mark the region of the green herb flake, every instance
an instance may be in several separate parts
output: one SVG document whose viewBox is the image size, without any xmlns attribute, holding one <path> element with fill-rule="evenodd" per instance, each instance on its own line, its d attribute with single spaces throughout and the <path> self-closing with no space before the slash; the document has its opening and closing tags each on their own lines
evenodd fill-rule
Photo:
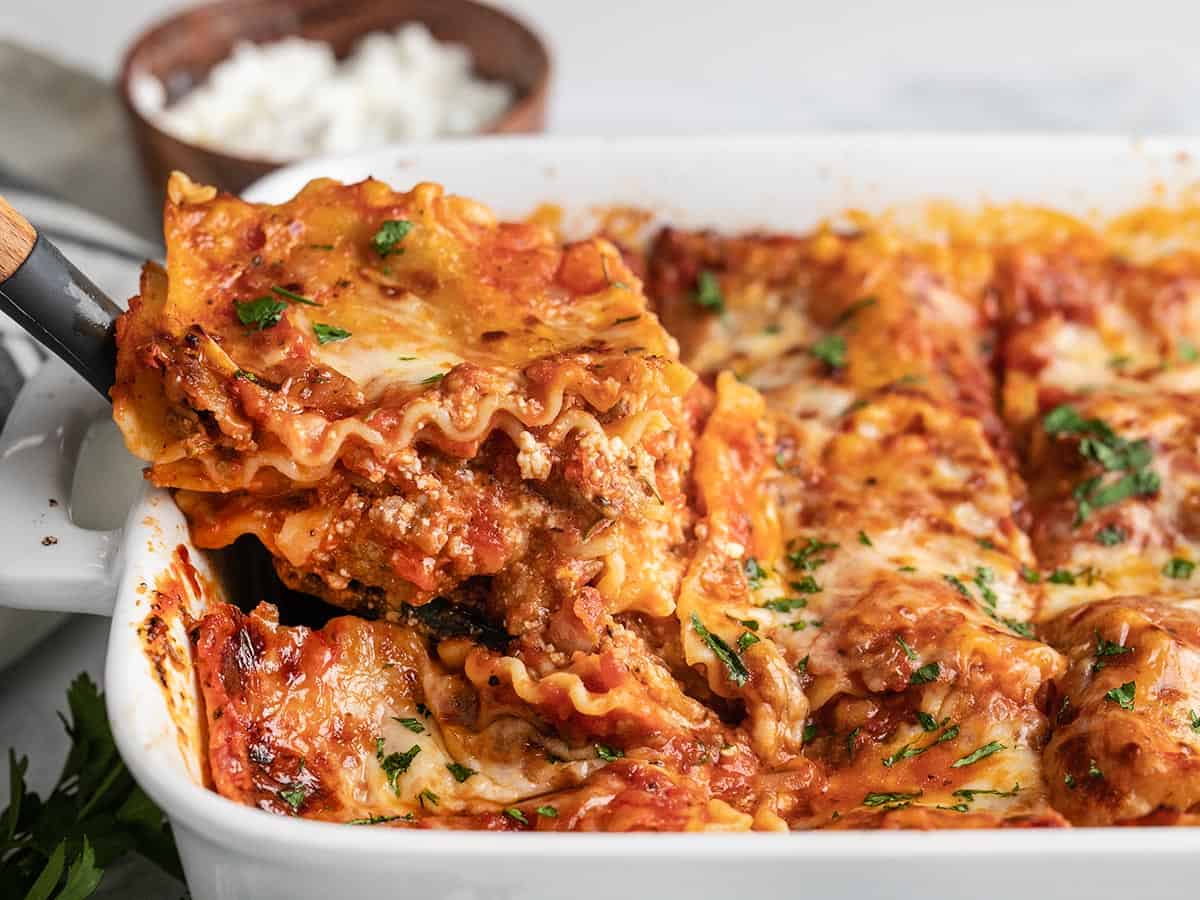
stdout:
<svg viewBox="0 0 1200 900">
<path fill-rule="evenodd" d="M 1046 578 L 1049 583 L 1061 585 L 1075 585 L 1076 581 L 1075 575 L 1070 571 L 1063 569 L 1057 569 Z"/>
<path fill-rule="evenodd" d="M 376 759 L 387 777 L 388 783 L 396 795 L 400 795 L 398 780 L 399 776 L 407 772 L 413 761 L 421 750 L 420 745 L 414 745 L 406 751 L 384 754 L 384 741 L 383 737 L 376 737 Z"/>
<path fill-rule="evenodd" d="M 632 315 L 623 317 L 616 319 L 613 323 L 614 326 L 624 325 L 638 320 L 641 318 L 641 314 L 634 314 Z"/>
<path fill-rule="evenodd" d="M 829 335 L 819 340 L 811 346 L 810 351 L 812 355 L 833 370 L 840 370 L 846 366 L 847 347 L 845 338 L 840 335 Z"/>
<path fill-rule="evenodd" d="M 422 723 L 415 718 L 407 717 L 391 717 L 397 722 L 413 733 L 423 733 L 425 729 Z"/>
<path fill-rule="evenodd" d="M 921 755 L 929 748 L 917 746 L 911 742 L 905 744 L 897 751 L 882 760 L 882 765 L 887 768 L 891 768 L 897 763 Z"/>
<path fill-rule="evenodd" d="M 1197 563 L 1180 557 L 1174 557 L 1165 564 L 1162 569 L 1162 573 L 1169 578 L 1177 580 L 1185 580 L 1191 578 Z"/>
<path fill-rule="evenodd" d="M 1108 663 L 1108 658 L 1123 655 L 1131 652 L 1135 649 L 1103 638 L 1098 630 L 1095 633 L 1097 644 L 1095 655 L 1096 661 L 1093 667 L 1093 671 L 1098 671 L 1106 667 Z"/>
<path fill-rule="evenodd" d="M 291 789 L 279 791 L 278 796 L 288 804 L 294 812 L 298 812 L 304 804 L 308 794 L 302 785 L 295 785 Z"/>
<path fill-rule="evenodd" d="M 1094 759 L 1090 759 L 1087 774 L 1089 778 L 1098 779 L 1102 779 L 1104 776 L 1102 771 L 1098 767 Z"/>
<path fill-rule="evenodd" d="M 322 307 L 322 304 L 316 302 L 286 288 L 279 286 L 272 286 L 271 291 L 280 297 L 284 298 L 293 302 L 315 307 Z"/>
<path fill-rule="evenodd" d="M 1195 710 L 1189 710 L 1190 722 L 1190 726 L 1193 731 L 1200 734 L 1200 714 Z"/>
<path fill-rule="evenodd" d="M 409 822 L 414 821 L 414 816 L 410 813 L 399 815 L 372 815 L 368 817 L 350 820 L 345 824 L 352 825 L 372 825 L 401 820 Z"/>
<path fill-rule="evenodd" d="M 925 732 L 933 732 L 939 727 L 936 719 L 928 713 L 918 710 L 915 714 L 917 721 Z"/>
<path fill-rule="evenodd" d="M 1194 344 L 1187 340 L 1181 340 L 1177 348 L 1177 352 L 1179 359 L 1185 363 L 1193 363 L 1200 359 L 1200 352 Z"/>
<path fill-rule="evenodd" d="M 940 673 L 940 666 L 938 662 L 930 662 L 913 671 L 910 677 L 910 685 L 917 686 L 926 684 L 935 681 Z"/>
<path fill-rule="evenodd" d="M 1020 571 L 1021 576 L 1027 583 L 1036 584 L 1041 581 L 1041 577 L 1040 573 L 1023 564 Z"/>
<path fill-rule="evenodd" d="M 594 745 L 594 750 L 597 757 L 607 762 L 612 762 L 625 756 L 625 752 L 621 749 L 598 743 Z"/>
<path fill-rule="evenodd" d="M 541 816 L 550 818 L 554 818 L 558 816 L 558 812 L 557 808 L 551 805 L 543 805 L 536 808 L 536 812 Z"/>
<path fill-rule="evenodd" d="M 430 806 L 437 806 L 439 802 L 439 799 L 438 795 L 428 788 L 424 788 L 418 796 L 418 801 L 423 808 L 427 802 Z"/>
<path fill-rule="evenodd" d="M 351 332 L 341 328 L 329 325 L 325 323 L 314 323 L 312 327 L 317 339 L 319 345 L 345 340 L 352 336 Z"/>
<path fill-rule="evenodd" d="M 737 649 L 739 654 L 743 653 L 751 646 L 760 642 L 761 639 L 755 634 L 750 631 L 748 631 L 740 635 L 737 641 Z"/>
<path fill-rule="evenodd" d="M 1136 691 L 1136 684 L 1133 680 L 1122 684 L 1119 688 L 1115 688 L 1108 690 L 1105 694 L 1105 699 L 1110 702 L 1116 703 L 1122 710 L 1133 711 Z"/>
<path fill-rule="evenodd" d="M 700 271 L 697 281 L 696 291 L 693 295 L 693 300 L 697 306 L 714 313 L 721 314 L 725 313 L 725 300 L 718 280 L 715 274 L 710 271 Z"/>
<path fill-rule="evenodd" d="M 869 547 L 873 547 L 873 544 L 870 538 L 863 530 L 858 530 L 858 540 L 861 545 Z"/>
<path fill-rule="evenodd" d="M 874 808 L 882 807 L 889 809 L 899 809 L 907 806 L 923 795 L 922 790 L 910 793 L 896 792 L 876 792 L 868 793 L 864 798 L 862 805 Z"/>
<path fill-rule="evenodd" d="M 763 608 L 781 612 L 788 612 L 807 607 L 809 601 L 804 598 L 777 598 L 763 603 Z"/>
<path fill-rule="evenodd" d="M 1021 789 L 1019 783 L 1016 783 L 1012 789 L 1008 791 L 1003 791 L 995 789 L 958 789 L 952 792 L 952 796 L 962 798 L 969 802 L 973 802 L 976 797 L 981 796 L 995 796 L 999 798 L 1011 798 L 1016 796 Z"/>
<path fill-rule="evenodd" d="M 846 739 L 846 747 L 848 755 L 852 759 L 854 758 L 856 747 L 856 740 L 861 730 L 861 728 L 857 726 L 849 732 Z"/>
<path fill-rule="evenodd" d="M 906 565 L 898 567 L 897 571 L 908 573 L 913 573 L 917 572 L 916 567 L 909 565 Z"/>
<path fill-rule="evenodd" d="M 812 742 L 818 734 L 818 728 L 814 723 L 805 724 L 802 734 L 802 742 L 806 745 Z"/>
<path fill-rule="evenodd" d="M 897 634 L 895 639 L 902 649 L 909 660 L 914 661 L 920 659 L 917 653 L 901 636 Z"/>
<path fill-rule="evenodd" d="M 287 306 L 285 302 L 275 300 L 268 296 L 263 296 L 250 301 L 240 302 L 235 302 L 235 309 L 238 320 L 244 325 L 257 331 L 261 331 L 274 326 L 279 323 Z"/>
<path fill-rule="evenodd" d="M 795 665 L 796 672 L 801 675 L 806 675 L 810 656 L 808 654 Z"/>
<path fill-rule="evenodd" d="M 944 575 L 943 579 L 952 586 L 964 597 L 968 599 L 973 599 L 969 590 L 963 582 L 957 577 L 953 575 Z"/>
<path fill-rule="evenodd" d="M 845 324 L 853 318 L 860 312 L 877 304 L 878 300 L 873 296 L 865 296 L 854 301 L 835 318 L 832 324 L 832 328 L 838 328 Z"/>
<path fill-rule="evenodd" d="M 745 685 L 749 679 L 749 672 L 735 651 L 718 635 L 712 633 L 704 626 L 696 613 L 692 613 L 691 620 L 693 628 L 709 648 L 726 667 L 729 680 L 739 687 Z"/>
<path fill-rule="evenodd" d="M 446 768 L 458 783 L 463 783 L 476 774 L 478 774 L 477 771 L 466 766 L 456 762 L 446 764 Z"/>
<path fill-rule="evenodd" d="M 804 546 L 787 554 L 788 560 L 792 567 L 804 571 L 814 571 L 828 561 L 824 555 L 826 551 L 838 550 L 839 544 L 825 542 L 817 538 L 810 537 Z"/>
<path fill-rule="evenodd" d="M 1003 750 L 1007 749 L 1006 745 L 998 741 L 994 741 L 980 747 L 966 756 L 962 757 L 951 764 L 951 768 L 958 768 L 972 765 L 987 757 Z"/>
<path fill-rule="evenodd" d="M 234 374 L 235 379 L 240 380 L 244 380 L 252 383 L 259 384 L 261 380 L 253 373 L 239 368 Z"/>
<path fill-rule="evenodd" d="M 1068 789 L 1073 790 L 1076 788 L 1076 780 L 1071 773 L 1066 773 L 1064 776 L 1064 784 Z"/>
<path fill-rule="evenodd" d="M 446 373 L 436 373 L 423 379 L 418 383 L 421 385 L 431 385 L 436 384 L 443 380 L 446 376 Z"/>
<path fill-rule="evenodd" d="M 964 813 L 968 812 L 970 808 L 966 802 L 949 805 L 936 805 L 935 809 Z"/>
<path fill-rule="evenodd" d="M 405 249 L 397 246 L 410 232 L 414 226 L 409 220 L 384 220 L 372 239 L 372 246 L 381 257 L 386 257 L 394 253 L 401 255 Z"/>
<path fill-rule="evenodd" d="M 1114 546 L 1125 542 L 1128 536 L 1125 530 L 1118 525 L 1108 525 L 1098 530 L 1095 536 L 1097 542 L 1104 546 Z"/>
<path fill-rule="evenodd" d="M 518 807 L 509 807 L 503 811 L 505 816 L 523 825 L 528 825 L 529 823 L 524 813 Z"/>
<path fill-rule="evenodd" d="M 821 592 L 822 588 L 812 575 L 807 575 L 797 581 L 792 581 L 788 583 L 790 588 L 799 592 L 812 594 Z"/>
<path fill-rule="evenodd" d="M 755 590 L 761 587 L 763 582 L 768 576 L 768 572 L 759 563 L 755 557 L 748 557 L 744 564 L 744 569 L 746 577 L 750 587 Z"/>
</svg>

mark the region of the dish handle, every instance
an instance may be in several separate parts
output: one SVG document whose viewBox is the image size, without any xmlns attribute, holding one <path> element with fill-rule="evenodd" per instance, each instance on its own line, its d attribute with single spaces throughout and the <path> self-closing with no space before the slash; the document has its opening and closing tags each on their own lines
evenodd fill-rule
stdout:
<svg viewBox="0 0 1200 900">
<path fill-rule="evenodd" d="M 98 521 L 96 498 L 102 495 L 112 503 L 115 482 L 128 482 L 135 469 L 129 456 L 112 466 L 93 459 L 97 454 L 87 452 L 98 422 L 111 421 L 111 406 L 96 391 L 61 362 L 51 358 L 21 390 L 0 437 L 0 499 L 4 509 L 0 521 L 0 605 L 16 608 L 112 615 L 119 573 L 120 528 L 84 528 L 84 520 Z M 88 456 L 85 465 L 75 472 L 83 451 Z"/>
</svg>

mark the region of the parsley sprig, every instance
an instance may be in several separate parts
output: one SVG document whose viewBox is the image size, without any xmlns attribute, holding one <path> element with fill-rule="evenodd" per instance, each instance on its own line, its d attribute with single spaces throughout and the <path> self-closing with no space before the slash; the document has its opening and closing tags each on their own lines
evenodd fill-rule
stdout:
<svg viewBox="0 0 1200 900">
<path fill-rule="evenodd" d="M 105 711 L 103 696 L 87 674 L 79 674 L 66 693 L 71 722 L 62 719 L 73 744 L 59 778 L 45 800 L 26 786 L 27 759 L 9 751 L 10 804 L 0 815 L 0 896 L 83 900 L 97 889 L 108 866 L 128 853 L 137 852 L 176 878 L 184 878 L 170 828 L 154 802 L 136 785 L 117 752 Z"/>
<path fill-rule="evenodd" d="M 739 654 L 732 648 L 718 635 L 712 633 L 704 625 L 696 613 L 692 613 L 691 620 L 693 628 L 708 647 L 726 667 L 729 680 L 739 687 L 744 686 L 749 679 L 750 673 L 741 659 Z"/>
<path fill-rule="evenodd" d="M 1151 444 L 1145 439 L 1130 441 L 1117 435 L 1102 419 L 1084 419 L 1072 405 L 1064 404 L 1054 409 L 1043 418 L 1043 428 L 1047 434 L 1079 436 L 1078 451 L 1083 459 L 1100 465 L 1106 474 L 1089 477 L 1075 487 L 1072 493 L 1077 505 L 1074 525 L 1078 526 L 1087 519 L 1093 510 L 1120 502 L 1131 497 L 1152 495 L 1160 489 L 1160 477 L 1148 467 L 1152 458 Z M 1121 473 L 1117 479 L 1108 478 L 1107 473 Z"/>
</svg>

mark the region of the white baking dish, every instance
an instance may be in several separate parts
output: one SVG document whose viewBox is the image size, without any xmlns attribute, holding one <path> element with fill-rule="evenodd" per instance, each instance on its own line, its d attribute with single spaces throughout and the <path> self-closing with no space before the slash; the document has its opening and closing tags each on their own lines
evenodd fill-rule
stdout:
<svg viewBox="0 0 1200 900">
<path fill-rule="evenodd" d="M 33 607 L 109 612 L 114 616 L 106 670 L 109 710 L 118 744 L 136 778 L 167 812 L 174 825 L 194 899 L 422 896 L 430 900 L 480 898 L 721 898 L 753 895 L 837 898 L 910 897 L 1194 897 L 1200 830 L 1175 829 L 906 833 L 864 832 L 726 835 L 563 835 L 426 832 L 343 826 L 281 818 L 230 803 L 199 785 L 202 764 L 186 638 L 178 642 L 179 659 L 156 668 L 146 657 L 139 632 L 154 596 L 147 588 L 169 568 L 176 546 L 189 546 L 184 523 L 166 492 L 147 489 L 132 510 L 122 533 L 81 531 L 64 518 L 55 523 L 61 554 L 40 553 L 46 497 L 64 495 L 71 466 L 52 463 L 38 443 L 48 433 L 72 433 L 97 414 L 97 400 L 82 383 L 60 374 L 50 414 L 28 415 L 30 405 L 47 401 L 22 397 L 30 434 L 11 434 L 0 472 L 7 512 L 0 537 L 0 591 Z M 282 199 L 319 174 L 349 180 L 371 174 L 402 187 L 431 178 L 518 216 L 543 200 L 562 203 L 572 219 L 599 204 L 627 203 L 651 208 L 678 223 L 734 229 L 753 227 L 802 228 L 847 206 L 872 207 L 939 197 L 965 202 L 1020 199 L 1082 212 L 1125 208 L 1196 180 L 1200 142 L 972 137 L 856 137 L 630 140 L 491 140 L 409 147 L 295 166 L 271 176 L 249 192 L 256 199 Z M 198 610 L 217 592 L 218 574 L 204 555 L 190 549 L 191 559 L 215 584 L 191 600 Z M 158 677 L 164 675 L 173 699 L 166 699 Z M 115 610 L 106 595 L 117 584 Z"/>
</svg>

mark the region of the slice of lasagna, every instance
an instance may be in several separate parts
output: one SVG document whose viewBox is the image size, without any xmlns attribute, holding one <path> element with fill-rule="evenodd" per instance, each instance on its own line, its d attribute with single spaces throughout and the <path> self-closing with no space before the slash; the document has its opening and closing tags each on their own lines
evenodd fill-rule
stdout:
<svg viewBox="0 0 1200 900">
<path fill-rule="evenodd" d="M 694 379 L 675 359 L 675 344 L 647 309 L 638 282 L 613 246 L 600 239 L 563 246 L 541 226 L 498 222 L 487 208 L 426 183 L 401 194 L 374 180 L 348 186 L 319 180 L 281 206 L 249 204 L 174 175 L 166 208 L 167 272 L 148 267 L 140 294 L 120 323 L 114 413 L 131 450 L 149 462 L 148 478 L 177 492 L 199 547 L 222 547 L 249 533 L 267 545 L 286 584 L 343 606 L 394 612 L 448 593 L 474 576 L 494 575 L 548 547 L 561 548 L 594 576 L 607 601 L 623 608 L 650 604 L 682 574 L 672 549 L 682 541 L 682 469 L 690 453 L 683 396 Z"/>
</svg>

